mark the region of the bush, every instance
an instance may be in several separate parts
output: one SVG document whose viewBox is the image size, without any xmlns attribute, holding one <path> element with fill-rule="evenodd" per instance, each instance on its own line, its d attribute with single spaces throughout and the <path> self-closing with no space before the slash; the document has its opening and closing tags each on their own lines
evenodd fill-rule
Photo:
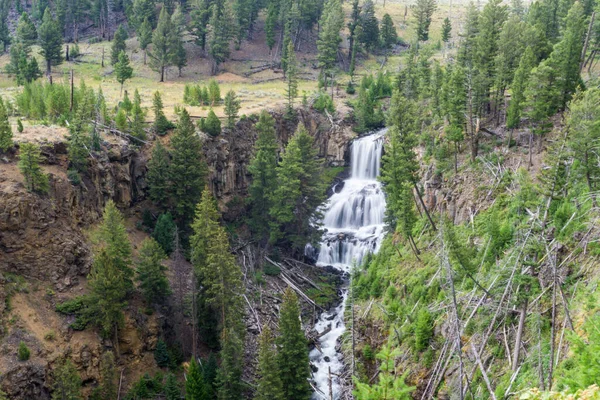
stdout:
<svg viewBox="0 0 600 400">
<path fill-rule="evenodd" d="M 278 267 L 270 263 L 266 263 L 263 267 L 263 271 L 266 275 L 271 276 L 276 276 L 280 274 L 281 273 L 281 269 Z"/>
<path fill-rule="evenodd" d="M 44 339 L 47 341 L 54 341 L 56 337 L 56 335 L 55 331 L 49 331 L 44 335 Z"/>
<path fill-rule="evenodd" d="M 25 361 L 29 360 L 30 356 L 30 351 L 27 346 L 23 341 L 21 341 L 18 348 L 17 355 L 19 360 L 21 361 Z"/>
<path fill-rule="evenodd" d="M 213 137 L 218 136 L 221 132 L 221 122 L 212 109 L 211 109 L 208 114 L 207 118 L 202 121 L 201 126 L 202 131 Z"/>
<path fill-rule="evenodd" d="M 176 225 L 170 213 L 166 213 L 160 215 L 155 226 L 154 231 L 152 235 L 156 241 L 162 248 L 167 255 L 173 251 L 173 245 L 175 234 L 176 229 Z"/>
<path fill-rule="evenodd" d="M 429 344 L 430 341 L 433 336 L 434 329 L 433 324 L 433 319 L 431 315 L 427 309 L 425 307 L 419 311 L 415 325 L 415 350 L 420 351 L 418 352 L 425 350 Z"/>
<path fill-rule="evenodd" d="M 77 43 L 76 43 L 71 47 L 70 52 L 70 58 L 73 59 L 78 58 L 81 54 L 80 49 Z"/>
<path fill-rule="evenodd" d="M 76 169 L 69 169 L 67 172 L 67 176 L 69 180 L 72 184 L 77 186 L 78 185 L 81 183 L 81 177 L 79 173 Z"/>
<path fill-rule="evenodd" d="M 20 118 L 19 120 L 18 118 L 17 123 L 17 128 L 18 132 L 22 133 L 24 129 L 23 125 Z"/>
<path fill-rule="evenodd" d="M 335 109 L 332 98 L 327 94 L 323 92 L 319 92 L 313 106 L 314 109 L 322 113 L 326 110 L 330 113 L 336 112 L 335 111 Z"/>
<path fill-rule="evenodd" d="M 154 357 L 158 366 L 162 368 L 168 367 L 170 364 L 170 355 L 166 344 L 163 340 L 159 340 L 156 347 L 154 351 Z"/>
</svg>

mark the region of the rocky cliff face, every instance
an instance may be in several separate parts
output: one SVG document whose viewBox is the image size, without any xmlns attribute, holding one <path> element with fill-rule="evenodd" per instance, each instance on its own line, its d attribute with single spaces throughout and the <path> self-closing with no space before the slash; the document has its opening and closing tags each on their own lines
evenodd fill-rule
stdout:
<svg viewBox="0 0 600 400">
<path fill-rule="evenodd" d="M 0 271 L 14 273 L 25 277 L 54 282 L 57 289 L 62 290 L 72 284 L 75 277 L 85 275 L 89 268 L 89 250 L 84 232 L 85 228 L 99 219 L 106 201 L 112 198 L 119 207 L 125 208 L 144 197 L 144 182 L 145 160 L 143 156 L 123 146 L 110 145 L 107 150 L 91 160 L 88 172 L 78 186 L 72 185 L 65 175 L 66 165 L 66 148 L 64 143 L 54 143 L 43 147 L 48 164 L 45 168 L 50 174 L 50 192 L 42 196 L 27 192 L 14 162 L 3 165 L 0 171 Z"/>
</svg>

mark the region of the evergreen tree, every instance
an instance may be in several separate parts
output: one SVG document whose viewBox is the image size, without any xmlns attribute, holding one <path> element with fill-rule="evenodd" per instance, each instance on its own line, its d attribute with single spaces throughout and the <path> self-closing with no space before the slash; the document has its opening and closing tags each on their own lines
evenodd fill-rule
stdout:
<svg viewBox="0 0 600 400">
<path fill-rule="evenodd" d="M 531 71 L 534 68 L 535 58 L 532 48 L 528 45 L 520 60 L 519 65 L 515 72 L 511 87 L 512 94 L 507 113 L 507 128 L 513 129 L 519 126 L 521 118 L 521 114 L 525 103 L 525 92 Z"/>
<path fill-rule="evenodd" d="M 472 0 L 468 6 L 466 19 L 461 41 L 457 56 L 459 62 L 464 68 L 468 69 L 472 68 L 474 56 L 477 46 L 476 40 L 479 30 L 479 19 L 480 13 L 478 8 Z"/>
<path fill-rule="evenodd" d="M 319 22 L 320 30 L 317 42 L 319 67 L 323 75 L 330 74 L 337 60 L 338 48 L 341 41 L 340 32 L 343 26 L 344 20 L 342 8 L 341 4 L 339 0 L 327 0 L 325 4 L 324 9 Z M 325 81 L 325 90 L 327 85 Z"/>
<path fill-rule="evenodd" d="M 168 279 L 165 272 L 168 269 L 161 264 L 166 259 L 166 255 L 160 245 L 153 238 L 147 238 L 142 242 L 137 263 L 137 278 L 140 284 L 140 288 L 148 304 L 159 303 L 163 303 L 167 297 L 171 292 Z"/>
<path fill-rule="evenodd" d="M 131 124 L 131 132 L 133 136 L 142 140 L 146 140 L 146 133 L 144 129 L 145 123 L 146 110 L 141 108 L 141 98 L 137 88 L 134 93 L 134 100 L 131 113 L 132 116 L 130 126 Z"/>
<path fill-rule="evenodd" d="M 510 85 L 514 78 L 514 73 L 525 50 L 526 44 L 524 40 L 527 27 L 526 23 L 522 21 L 516 16 L 512 14 L 503 26 L 498 39 L 498 53 L 495 60 L 495 76 L 496 100 L 496 104 L 503 102 L 505 89 Z"/>
<path fill-rule="evenodd" d="M 145 18 L 143 22 L 140 26 L 138 30 L 138 36 L 140 47 L 144 52 L 144 65 L 146 65 L 147 59 L 147 51 L 148 47 L 152 42 L 152 26 L 149 19 Z"/>
<path fill-rule="evenodd" d="M 381 44 L 383 48 L 387 50 L 393 47 L 398 41 L 398 37 L 397 32 L 390 15 L 386 13 L 383 17 L 382 20 L 380 33 L 381 39 Z"/>
<path fill-rule="evenodd" d="M 375 14 L 375 7 L 372 0 L 366 0 L 363 5 L 360 16 L 360 26 L 362 28 L 358 37 L 359 40 L 369 52 L 377 48 L 379 44 L 379 24 Z"/>
<path fill-rule="evenodd" d="M 85 298 L 87 308 L 85 312 L 89 321 L 93 321 L 101 330 L 102 336 L 107 338 L 112 335 L 117 342 L 118 339 L 118 329 L 123 326 L 124 320 L 123 309 L 126 305 L 125 298 L 130 286 L 121 269 L 117 266 L 115 258 L 108 253 L 107 249 L 102 249 L 95 257 L 91 272 L 88 277 L 89 294 Z"/>
<path fill-rule="evenodd" d="M 91 144 L 89 135 L 87 131 L 87 123 L 82 119 L 82 109 L 74 119 L 69 127 L 69 135 L 67 139 L 67 149 L 70 166 L 79 172 L 86 172 L 89 158 Z"/>
<path fill-rule="evenodd" d="M 244 363 L 243 340 L 243 331 L 244 327 L 229 327 L 233 322 L 227 321 L 233 318 L 228 315 L 226 325 L 221 332 L 221 349 L 220 353 L 221 365 L 217 373 L 217 400 L 227 400 L 240 399 L 242 396 L 242 367 Z M 237 322 L 236 325 L 241 325 Z"/>
<path fill-rule="evenodd" d="M 172 195 L 176 201 L 173 211 L 176 217 L 183 223 L 190 220 L 194 213 L 194 208 L 196 204 L 200 199 L 202 189 L 204 186 L 207 173 L 207 169 L 202 152 L 202 144 L 198 136 L 195 131 L 194 126 L 186 109 L 180 113 L 180 118 L 175 133 L 171 138 L 170 142 L 172 150 L 172 158 L 169 171 L 170 177 Z"/>
<path fill-rule="evenodd" d="M 98 389 L 99 399 L 111 399 L 116 397 L 117 393 L 117 373 L 115 363 L 115 355 L 110 351 L 106 351 L 102 356 L 100 362 L 100 382 Z"/>
<path fill-rule="evenodd" d="M 413 11 L 416 21 L 416 25 L 417 37 L 419 41 L 427 41 L 429 38 L 429 30 L 432 19 L 432 16 L 435 11 L 437 7 L 435 0 L 417 0 L 416 4 L 413 7 Z"/>
<path fill-rule="evenodd" d="M 210 106 L 214 106 L 219 103 L 222 99 L 221 100 L 220 88 L 217 81 L 215 79 L 211 79 L 209 82 L 208 87 L 208 99 L 210 102 Z"/>
<path fill-rule="evenodd" d="M 160 14 L 157 26 L 152 36 L 152 49 L 149 54 L 150 58 L 150 67 L 160 75 L 160 82 L 164 82 L 166 68 L 174 64 L 174 62 L 177 50 L 177 36 L 169 15 L 165 7 L 163 7 Z"/>
<path fill-rule="evenodd" d="M 275 5 L 277 3 L 274 1 L 270 1 L 267 10 L 267 15 L 265 23 L 266 44 L 269 48 L 270 55 L 272 52 L 273 47 L 275 44 L 275 32 L 277 20 L 277 9 Z"/>
<path fill-rule="evenodd" d="M 195 38 L 195 43 L 204 51 L 206 48 L 209 22 L 211 15 L 210 3 L 206 0 L 194 0 L 191 4 L 192 9 L 190 15 L 190 23 L 189 28 L 190 32 Z"/>
<path fill-rule="evenodd" d="M 240 102 L 233 90 L 227 91 L 224 101 L 224 111 L 227 117 L 227 125 L 229 129 L 233 129 L 235 126 L 235 122 L 238 116 L 238 113 L 241 107 Z"/>
<path fill-rule="evenodd" d="M 227 5 L 218 6 L 219 3 L 216 3 L 211 6 L 211 14 L 209 22 L 208 40 L 209 50 L 209 54 L 213 61 L 211 72 L 214 75 L 218 73 L 219 65 L 229 58 L 230 53 L 229 44 L 234 25 L 233 17 Z"/>
<path fill-rule="evenodd" d="M 39 164 L 42 160 L 42 156 L 40 152 L 40 148 L 36 144 L 30 143 L 21 143 L 19 149 L 19 159 L 18 166 L 24 178 L 26 187 L 29 191 L 42 193 L 46 193 L 49 188 L 48 176 L 43 172 Z"/>
<path fill-rule="evenodd" d="M 597 190 L 600 179 L 600 166 L 597 161 L 597 155 L 598 142 L 600 139 L 600 89 L 597 87 L 592 87 L 585 91 L 577 93 L 569 105 L 569 111 L 567 117 L 567 124 L 569 131 L 569 146 L 573 152 L 573 158 L 579 161 L 577 168 L 585 178 L 589 191 L 593 192 Z"/>
<path fill-rule="evenodd" d="M 274 336 L 268 325 L 265 325 L 259 337 L 258 372 L 259 376 L 255 398 L 257 400 L 286 400 L 284 393 L 279 369 L 277 352 L 275 346 Z"/>
<path fill-rule="evenodd" d="M 207 392 L 206 386 L 200 365 L 197 362 L 194 357 L 190 361 L 186 377 L 185 388 L 186 395 L 185 398 L 187 400 L 209 400 L 206 396 Z"/>
<path fill-rule="evenodd" d="M 219 367 L 217 362 L 217 358 L 214 352 L 211 352 L 203 367 L 203 376 L 206 383 L 207 395 L 207 399 L 214 399 L 216 394 L 216 381 Z"/>
<path fill-rule="evenodd" d="M 113 40 L 111 47 L 111 64 L 116 65 L 119 61 L 120 56 L 121 52 L 126 52 L 126 45 L 125 41 L 128 35 L 125 28 L 120 24 L 114 35 Z"/>
<path fill-rule="evenodd" d="M 178 76 L 182 78 L 182 71 L 185 66 L 187 66 L 187 53 L 184 47 L 182 39 L 178 38 L 176 42 L 176 48 L 175 52 L 173 56 L 173 63 L 178 69 Z"/>
<path fill-rule="evenodd" d="M 46 61 L 46 72 L 48 76 L 51 74 L 51 69 L 52 65 L 58 65 L 63 62 L 62 49 L 63 40 L 62 39 L 62 34 L 56 21 L 52 17 L 50 10 L 46 7 L 44 14 L 43 20 L 38 32 L 39 44 L 41 48 L 40 53 Z"/>
<path fill-rule="evenodd" d="M 208 114 L 206 118 L 202 123 L 202 131 L 213 137 L 218 136 L 221 132 L 221 122 L 212 109 L 210 109 Z"/>
<path fill-rule="evenodd" d="M 285 399 L 296 400 L 309 399 L 312 391 L 308 380 L 310 377 L 310 371 L 308 354 L 307 341 L 301 326 L 299 305 L 297 297 L 294 291 L 288 287 L 284 293 L 281 307 L 279 324 L 280 328 L 280 335 L 278 339 L 278 371 L 279 369 Z"/>
<path fill-rule="evenodd" d="M 81 379 L 76 368 L 70 360 L 66 360 L 53 371 L 54 382 L 53 387 L 52 400 L 78 400 L 82 399 L 81 392 Z"/>
<path fill-rule="evenodd" d="M 154 92 L 153 99 L 154 125 L 154 129 L 159 136 L 162 136 L 166 134 L 168 130 L 173 128 L 174 126 L 166 117 L 163 111 L 163 104 L 160 92 Z"/>
<path fill-rule="evenodd" d="M 159 339 L 154 350 L 154 356 L 156 363 L 158 367 L 163 368 L 168 367 L 170 363 L 170 358 L 167 346 L 163 339 Z"/>
<path fill-rule="evenodd" d="M 181 400 L 181 391 L 179 385 L 175 376 L 173 373 L 169 373 L 166 379 L 163 392 L 166 400 Z M 187 380 L 186 383 L 187 385 Z"/>
<path fill-rule="evenodd" d="M 276 170 L 278 157 L 277 153 L 278 147 L 275 129 L 275 121 L 268 112 L 263 110 L 256 125 L 256 129 L 258 132 L 258 137 L 255 143 L 255 154 L 248 167 L 248 170 L 252 176 L 252 180 L 249 189 L 249 199 L 251 206 L 250 221 L 250 225 L 252 229 L 257 235 L 263 239 L 267 238 L 269 231 L 269 211 L 272 205 L 271 197 L 277 186 Z"/>
<path fill-rule="evenodd" d="M 372 385 L 355 381 L 356 389 L 353 393 L 357 400 L 370 400 L 374 399 L 383 400 L 409 400 L 413 397 L 409 394 L 416 388 L 407 386 L 405 380 L 408 372 L 399 376 L 396 374 L 395 361 L 401 354 L 398 348 L 393 350 L 387 344 L 376 356 L 380 361 L 379 372 L 379 378 L 377 383 Z"/>
<path fill-rule="evenodd" d="M 132 5 L 131 14 L 131 20 L 132 24 L 135 28 L 139 36 L 143 25 L 145 20 L 149 20 L 151 28 L 155 26 L 156 22 L 155 7 L 155 0 L 134 0 Z"/>
<path fill-rule="evenodd" d="M 349 48 L 353 56 L 355 52 L 355 44 L 356 38 L 360 32 L 359 33 L 360 27 L 360 17 L 361 9 L 359 5 L 359 0 L 353 0 L 352 5 L 352 9 L 350 17 L 350 20 L 347 25 L 349 32 L 349 38 L 348 36 L 349 44 Z M 353 70 L 351 74 L 353 74 Z"/>
<path fill-rule="evenodd" d="M 13 147 L 13 135 L 12 128 L 9 122 L 6 107 L 3 100 L 0 97 L 0 152 L 5 152 L 9 149 Z M 20 122 L 20 118 L 18 121 Z"/>
<path fill-rule="evenodd" d="M 109 200 L 106 204 L 103 214 L 103 220 L 96 232 L 96 240 L 100 247 L 111 262 L 111 267 L 115 267 L 119 271 L 122 282 L 127 291 L 133 289 L 133 284 L 132 279 L 135 272 L 131 267 L 132 248 L 126 230 L 123 217 L 113 201 Z"/>
<path fill-rule="evenodd" d="M 280 164 L 277 169 L 277 188 L 273 194 L 270 215 L 272 219 L 271 236 L 271 242 L 282 240 L 289 243 L 296 252 L 302 250 L 306 243 L 314 239 L 310 236 L 315 231 L 311 223 L 319 215 L 317 209 L 324 199 L 325 192 L 323 179 L 321 173 L 321 163 L 316 157 L 318 152 L 313 146 L 313 139 L 303 126 L 299 126 L 297 131 L 288 144 Z"/>
<path fill-rule="evenodd" d="M 120 51 L 118 58 L 118 62 L 114 64 L 114 66 L 117 82 L 119 82 L 121 86 L 121 93 L 122 93 L 124 82 L 132 78 L 133 72 L 133 68 L 131 67 L 129 58 L 125 52 L 126 51 Z"/>
<path fill-rule="evenodd" d="M 294 103 L 294 100 L 297 96 L 298 92 L 298 68 L 293 43 L 290 41 L 288 45 L 287 57 L 286 62 L 287 67 L 286 74 L 286 93 L 287 99 L 286 116 L 291 119 L 295 114 L 293 107 Z"/>
<path fill-rule="evenodd" d="M 172 218 L 171 214 L 167 212 L 167 213 L 162 214 L 158 217 L 152 236 L 155 240 L 159 243 L 166 254 L 170 254 L 174 250 L 173 246 L 176 230 L 177 228 L 175 223 Z"/>
<path fill-rule="evenodd" d="M 33 22 L 30 20 L 29 15 L 25 12 L 23 12 L 20 17 L 17 26 L 16 35 L 18 44 L 20 43 L 27 48 L 29 48 L 36 43 L 38 37 L 36 28 Z"/>
<path fill-rule="evenodd" d="M 446 17 L 443 22 L 442 29 L 442 40 L 445 44 L 449 42 L 451 38 L 452 26 L 449 18 L 447 17 Z"/>
</svg>

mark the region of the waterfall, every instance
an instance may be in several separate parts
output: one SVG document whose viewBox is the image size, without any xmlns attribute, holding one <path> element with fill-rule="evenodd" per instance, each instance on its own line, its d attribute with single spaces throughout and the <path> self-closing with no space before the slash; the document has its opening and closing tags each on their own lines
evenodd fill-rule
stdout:
<svg viewBox="0 0 600 400">
<path fill-rule="evenodd" d="M 342 189 L 330 197 L 324 208 L 323 223 L 325 230 L 320 246 L 317 262 L 318 266 L 331 266 L 348 273 L 353 265 L 360 265 L 365 255 L 378 251 L 384 234 L 385 197 L 381 185 L 378 181 L 385 129 L 374 134 L 357 139 L 352 143 L 350 164 L 351 168 L 350 178 L 344 181 Z M 347 296 L 345 290 L 342 303 L 334 309 L 322 314 L 314 329 L 321 333 L 331 325 L 331 331 L 319 339 L 321 351 L 315 348 L 310 354 L 311 361 L 316 370 L 313 375 L 318 391 L 313 394 L 313 400 L 329 400 L 330 386 L 329 381 L 331 372 L 332 379 L 331 392 L 335 400 L 339 397 L 340 385 L 336 377 L 342 370 L 344 365 L 336 348 L 338 340 L 345 330 L 343 317 Z"/>
</svg>

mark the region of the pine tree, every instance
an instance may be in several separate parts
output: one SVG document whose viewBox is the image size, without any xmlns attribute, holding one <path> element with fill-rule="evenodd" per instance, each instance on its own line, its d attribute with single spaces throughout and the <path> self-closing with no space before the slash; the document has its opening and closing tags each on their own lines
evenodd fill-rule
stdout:
<svg viewBox="0 0 600 400">
<path fill-rule="evenodd" d="M 81 392 L 81 379 L 76 368 L 70 360 L 66 360 L 53 371 L 54 382 L 53 387 L 52 400 L 78 400 L 82 399 Z"/>
<path fill-rule="evenodd" d="M 325 193 L 323 179 L 321 173 L 321 163 L 316 157 L 318 152 L 313 146 L 313 139 L 303 126 L 299 126 L 295 134 L 288 143 L 280 164 L 277 169 L 277 188 L 273 194 L 270 215 L 272 219 L 271 234 L 271 241 L 276 242 L 280 240 L 290 243 L 291 247 L 296 251 L 303 249 L 306 243 L 314 240 L 310 235 L 316 232 L 310 222 L 318 214 L 317 207 L 322 203 Z"/>
<path fill-rule="evenodd" d="M 200 199 L 202 189 L 204 186 L 207 173 L 207 168 L 203 157 L 202 148 L 202 144 L 196 132 L 187 110 L 184 109 L 180 114 L 180 118 L 175 133 L 171 138 L 170 142 L 172 150 L 172 158 L 169 172 L 171 185 L 171 193 L 176 202 L 173 210 L 176 217 L 183 223 L 190 220 L 194 213 L 194 208 L 196 204 Z"/>
<path fill-rule="evenodd" d="M 119 62 L 119 58 L 121 53 L 126 51 L 126 45 L 125 41 L 128 35 L 125 28 L 120 24 L 114 35 L 113 40 L 111 47 L 111 64 L 115 65 Z"/>
<path fill-rule="evenodd" d="M 283 386 L 284 398 L 297 400 L 310 398 L 312 390 L 309 383 L 310 373 L 307 342 L 304 332 L 301 326 L 299 305 L 297 297 L 294 291 L 288 287 L 284 293 L 280 313 L 279 325 L 280 327 L 280 335 L 277 341 L 279 351 L 278 356 L 278 368 Z"/>
<path fill-rule="evenodd" d="M 102 356 L 100 362 L 100 382 L 98 389 L 99 399 L 106 399 L 115 398 L 117 394 L 117 373 L 115 363 L 115 355 L 110 351 L 106 351 Z"/>
<path fill-rule="evenodd" d="M 429 38 L 429 30 L 432 19 L 432 16 L 435 11 L 437 7 L 435 0 L 417 0 L 416 4 L 413 7 L 413 11 L 416 21 L 416 25 L 417 37 L 419 41 L 427 41 Z"/>
<path fill-rule="evenodd" d="M 132 248 L 126 230 L 123 217 L 113 201 L 109 200 L 106 204 L 103 214 L 103 220 L 96 232 L 96 240 L 99 246 L 110 260 L 111 267 L 115 267 L 119 271 L 122 282 L 127 291 L 133 289 L 133 284 L 132 279 L 135 272 L 131 267 Z"/>
<path fill-rule="evenodd" d="M 214 399 L 216 394 L 216 381 L 219 367 L 218 365 L 217 358 L 214 352 L 211 352 L 208 358 L 204 364 L 202 373 L 206 384 L 207 394 L 207 399 Z"/>
<path fill-rule="evenodd" d="M 146 110 L 141 108 L 141 98 L 137 88 L 134 93 L 134 101 L 132 106 L 131 117 L 131 132 L 133 136 L 142 140 L 146 140 L 146 133 L 144 129 L 145 123 Z"/>
<path fill-rule="evenodd" d="M 190 14 L 191 15 L 189 29 L 191 34 L 196 38 L 195 43 L 204 51 L 206 47 L 208 31 L 208 25 L 211 15 L 210 3 L 206 0 L 194 0 L 191 4 L 192 9 Z"/>
<path fill-rule="evenodd" d="M 170 362 L 170 358 L 168 349 L 166 344 L 163 339 L 159 339 L 154 350 L 154 357 L 157 364 L 160 368 L 164 368 L 169 366 Z"/>
<path fill-rule="evenodd" d="M 163 7 L 160 14 L 157 26 L 152 36 L 152 49 L 149 54 L 150 58 L 150 67 L 160 75 L 160 82 L 164 82 L 166 68 L 173 65 L 177 49 L 177 36 L 169 15 L 165 7 Z"/>
<path fill-rule="evenodd" d="M 519 126 L 521 118 L 521 114 L 525 103 L 525 92 L 531 71 L 534 68 L 535 58 L 532 48 L 528 45 L 520 60 L 519 65 L 515 72 L 511 87 L 512 94 L 507 113 L 507 128 L 513 129 Z"/>
<path fill-rule="evenodd" d="M 294 100 L 297 96 L 298 92 L 298 68 L 294 48 L 293 42 L 290 41 L 288 45 L 287 55 L 286 62 L 287 69 L 286 70 L 286 94 L 287 98 L 286 115 L 288 118 L 292 118 L 295 114 L 293 106 L 294 104 Z"/>
<path fill-rule="evenodd" d="M 173 128 L 174 126 L 166 117 L 163 111 L 163 104 L 160 92 L 154 92 L 153 99 L 154 125 L 154 129 L 159 136 L 162 136 L 166 134 L 168 130 Z"/>
<path fill-rule="evenodd" d="M 56 21 L 52 17 L 50 10 L 46 7 L 44 14 L 43 20 L 38 32 L 39 44 L 41 48 L 40 53 L 46 61 L 46 73 L 50 77 L 52 65 L 58 65 L 63 62 L 62 49 L 62 45 L 63 43 L 61 31 Z"/>
<path fill-rule="evenodd" d="M 477 46 L 476 40 L 479 30 L 479 21 L 480 13 L 478 8 L 472 0 L 468 6 L 466 19 L 461 41 L 457 56 L 459 62 L 464 68 L 468 69 L 472 67 L 474 56 Z"/>
<path fill-rule="evenodd" d="M 443 22 L 442 29 L 442 40 L 445 44 L 449 42 L 451 38 L 452 26 L 449 18 L 447 17 L 446 17 Z"/>
<path fill-rule="evenodd" d="M 230 129 L 234 129 L 236 120 L 238 116 L 238 113 L 241 107 L 240 102 L 233 90 L 227 91 L 224 101 L 224 111 L 227 117 L 227 127 Z"/>
<path fill-rule="evenodd" d="M 360 16 L 360 22 L 361 30 L 358 39 L 365 47 L 369 51 L 375 50 L 379 45 L 379 38 L 380 34 L 379 29 L 379 23 L 375 15 L 375 7 L 372 0 L 366 0 L 363 4 Z"/>
<path fill-rule="evenodd" d="M 216 75 L 219 69 L 219 65 L 229 57 L 230 53 L 229 44 L 234 25 L 233 17 L 227 5 L 220 5 L 216 3 L 211 6 L 211 14 L 209 22 L 208 41 L 209 49 L 209 53 L 213 61 L 211 71 L 213 75 Z"/>
<path fill-rule="evenodd" d="M 272 205 L 271 197 L 277 186 L 277 181 L 276 170 L 278 157 L 277 153 L 278 147 L 275 131 L 275 121 L 268 112 L 263 110 L 256 125 L 256 129 L 258 132 L 258 137 L 255 143 L 255 154 L 248 167 L 248 170 L 252 176 L 252 181 L 249 188 L 249 200 L 251 205 L 250 224 L 252 229 L 257 235 L 263 239 L 267 238 L 269 231 L 269 211 Z"/>
<path fill-rule="evenodd" d="M 83 119 L 82 111 L 85 111 L 80 109 L 69 127 L 69 135 L 67 139 L 67 149 L 70 166 L 79 172 L 85 172 L 89 161 L 88 156 L 89 158 L 91 143 L 87 128 L 87 123 Z"/>
<path fill-rule="evenodd" d="M 173 373 L 169 373 L 166 378 L 163 391 L 166 400 L 181 400 L 181 391 L 179 385 L 175 376 Z"/>
<path fill-rule="evenodd" d="M 147 59 L 147 51 L 148 47 L 152 42 L 152 26 L 149 19 L 145 18 L 138 30 L 138 36 L 140 47 L 144 52 L 144 65 L 146 65 Z"/>
<path fill-rule="evenodd" d="M 167 297 L 171 292 L 168 279 L 165 273 L 167 268 L 161 264 L 166 259 L 166 255 L 160 245 L 153 238 L 147 238 L 142 242 L 138 257 L 137 266 L 137 279 L 140 284 L 139 286 L 148 304 L 158 303 L 163 303 Z"/>
<path fill-rule="evenodd" d="M 26 187 L 30 192 L 46 193 L 49 188 L 48 177 L 42 170 L 39 164 L 42 160 L 42 156 L 40 152 L 40 148 L 36 144 L 30 143 L 21 143 L 19 149 L 20 152 L 18 166 L 24 177 Z"/>
<path fill-rule="evenodd" d="M 413 387 L 409 387 L 405 382 L 408 372 L 399 376 L 396 374 L 395 361 L 401 354 L 399 349 L 392 350 L 389 345 L 385 345 L 376 357 L 380 361 L 379 372 L 379 378 L 377 383 L 372 385 L 355 381 L 356 390 L 353 393 L 357 400 L 369 400 L 373 399 L 384 400 L 409 400 L 413 397 L 409 394 L 416 389 Z"/>
<path fill-rule="evenodd" d="M 220 88 L 218 83 L 215 79 L 211 79 L 209 82 L 208 87 L 208 99 L 210 102 L 210 106 L 214 106 L 220 102 L 221 102 L 221 95 Z"/>
<path fill-rule="evenodd" d="M 150 28 L 154 27 L 156 23 L 155 6 L 155 0 L 134 0 L 132 5 L 131 20 L 132 24 L 135 28 L 139 36 L 143 25 L 146 19 L 150 22 Z"/>
<path fill-rule="evenodd" d="M 221 349 L 220 353 L 221 365 L 217 373 L 217 400 L 227 400 L 240 399 L 242 396 L 242 367 L 244 363 L 243 340 L 243 331 L 244 327 L 233 327 L 230 321 L 234 317 L 228 316 L 224 327 L 221 333 Z M 235 325 L 241 325 L 236 320 Z"/>
<path fill-rule="evenodd" d="M 3 100 L 0 97 L 0 152 L 5 152 L 9 149 L 13 147 L 13 135 L 12 128 L 9 122 L 6 107 Z M 20 118 L 18 121 L 20 122 Z"/>
<path fill-rule="evenodd" d="M 186 377 L 185 388 L 186 395 L 185 398 L 187 400 L 207 400 L 206 393 L 207 391 L 206 386 L 200 365 L 196 361 L 194 357 L 190 361 Z"/>
<path fill-rule="evenodd" d="M 182 71 L 185 66 L 187 66 L 187 53 L 184 47 L 182 39 L 178 38 L 176 42 L 176 48 L 175 52 L 173 56 L 173 63 L 178 69 L 178 76 L 182 78 Z"/>
<path fill-rule="evenodd" d="M 118 341 L 118 331 L 124 322 L 124 318 L 123 309 L 126 305 L 125 298 L 130 286 L 122 271 L 117 265 L 114 257 L 110 255 L 106 249 L 102 249 L 95 257 L 91 272 L 88 277 L 88 281 L 89 293 L 86 297 L 85 301 L 87 305 L 86 313 L 89 321 L 93 321 L 101 330 L 102 337 L 109 338 L 112 334 L 114 339 Z"/>
<path fill-rule="evenodd" d="M 585 91 L 577 93 L 569 105 L 569 109 L 567 117 L 567 125 L 569 129 L 569 146 L 573 152 L 573 158 L 579 161 L 577 168 L 585 178 L 589 191 L 592 192 L 596 191 L 600 182 L 600 166 L 596 160 L 597 144 L 600 139 L 600 89 L 596 87 L 592 87 Z"/>
<path fill-rule="evenodd" d="M 258 372 L 259 375 L 255 397 L 256 400 L 282 400 L 286 399 L 284 392 L 279 369 L 277 352 L 275 346 L 274 336 L 268 325 L 265 325 L 259 337 Z"/>
<path fill-rule="evenodd" d="M 319 67 L 323 75 L 330 74 L 337 60 L 338 48 L 341 41 L 340 32 L 343 26 L 344 20 L 342 8 L 341 4 L 339 0 L 327 0 L 324 7 L 319 23 L 321 28 L 319 32 L 319 37 L 317 41 Z M 325 90 L 328 84 L 325 81 Z"/>
<path fill-rule="evenodd" d="M 167 212 L 167 213 L 162 214 L 158 217 L 152 236 L 161 246 L 165 253 L 168 255 L 174 250 L 173 245 L 177 227 L 175 223 L 172 218 L 171 214 Z"/>
<path fill-rule="evenodd" d="M 210 109 L 208 114 L 205 120 L 203 120 L 202 127 L 202 131 L 213 137 L 218 136 L 221 132 L 221 122 L 212 109 Z"/>
<path fill-rule="evenodd" d="M 275 5 L 277 3 L 274 1 L 270 1 L 267 10 L 267 15 L 265 25 L 266 43 L 269 48 L 270 55 L 272 52 L 273 47 L 275 44 L 275 31 L 277 20 L 277 9 Z"/>
<path fill-rule="evenodd" d="M 120 51 L 118 58 L 118 62 L 114 64 L 114 66 L 117 82 L 119 82 L 121 86 L 121 93 L 122 93 L 124 82 L 132 78 L 133 72 L 133 68 L 131 67 L 129 58 L 124 51 Z"/>
<path fill-rule="evenodd" d="M 383 17 L 382 20 L 380 33 L 381 39 L 381 44 L 383 48 L 387 50 L 393 47 L 398 41 L 398 37 L 397 32 L 390 15 L 386 13 Z"/>
<path fill-rule="evenodd" d="M 38 36 L 36 28 L 32 21 L 30 20 L 29 15 L 25 12 L 23 12 L 20 17 L 17 26 L 16 35 L 18 43 L 22 44 L 25 48 L 29 48 L 36 43 Z"/>
</svg>

